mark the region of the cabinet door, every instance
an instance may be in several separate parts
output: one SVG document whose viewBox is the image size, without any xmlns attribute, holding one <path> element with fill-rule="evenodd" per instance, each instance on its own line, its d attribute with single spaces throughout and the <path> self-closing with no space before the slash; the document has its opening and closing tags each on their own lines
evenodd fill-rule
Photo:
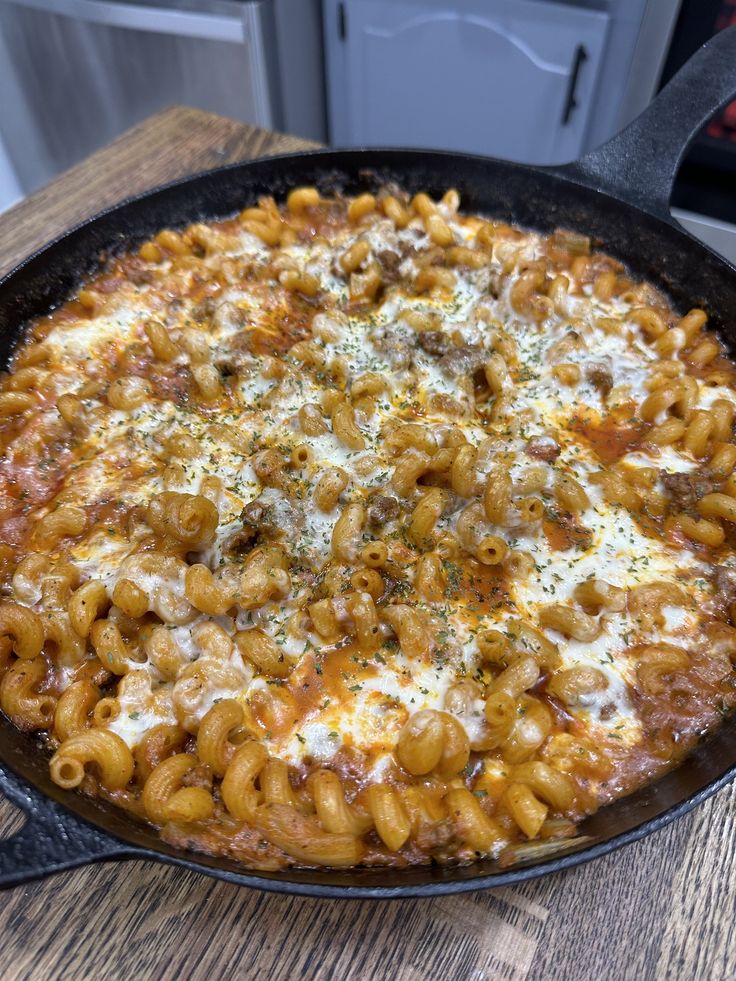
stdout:
<svg viewBox="0 0 736 981">
<path fill-rule="evenodd" d="M 608 27 L 609 15 L 538 0 L 374 0 L 324 0 L 333 144 L 340 145 L 371 145 L 436 147 L 469 151 L 530 163 L 554 163 L 573 159 L 581 153 Z"/>
</svg>

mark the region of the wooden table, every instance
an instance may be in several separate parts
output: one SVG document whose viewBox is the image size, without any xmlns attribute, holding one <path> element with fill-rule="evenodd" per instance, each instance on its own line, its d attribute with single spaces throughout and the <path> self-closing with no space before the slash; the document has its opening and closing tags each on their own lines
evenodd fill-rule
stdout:
<svg viewBox="0 0 736 981">
<path fill-rule="evenodd" d="M 0 931 L 0 976 L 5 979 L 198 979 L 244 978 L 395 979 L 565 979 L 723 979 L 736 977 L 736 943 L 733 938 L 736 907 L 736 787 L 729 787 L 694 812 L 654 836 L 586 866 L 514 888 L 441 899 L 390 903 L 319 901 L 252 892 L 193 873 L 146 862 L 101 865 L 64 874 L 4 894 Z M 176 107 L 148 120 L 0 218 L 0 273 L 70 225 L 132 193 L 210 166 L 307 147 L 305 141 L 260 130 L 197 111 Z M 6 836 L 20 824 L 12 806 L 0 801 L 0 820 Z"/>
</svg>

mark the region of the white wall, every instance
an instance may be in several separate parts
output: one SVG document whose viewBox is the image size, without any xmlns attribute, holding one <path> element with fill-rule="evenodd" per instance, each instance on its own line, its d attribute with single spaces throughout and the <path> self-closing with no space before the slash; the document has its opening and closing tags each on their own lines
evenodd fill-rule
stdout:
<svg viewBox="0 0 736 981">
<path fill-rule="evenodd" d="M 623 100 L 620 106 L 616 129 L 621 129 L 644 110 L 656 93 L 664 66 L 681 5 L 682 0 L 648 0 L 645 10 L 637 43 L 627 77 Z"/>
<path fill-rule="evenodd" d="M 284 131 L 322 142 L 326 141 L 327 135 L 323 51 L 321 0 L 275 0 L 275 15 L 278 44 L 279 69 L 284 108 Z"/>
</svg>

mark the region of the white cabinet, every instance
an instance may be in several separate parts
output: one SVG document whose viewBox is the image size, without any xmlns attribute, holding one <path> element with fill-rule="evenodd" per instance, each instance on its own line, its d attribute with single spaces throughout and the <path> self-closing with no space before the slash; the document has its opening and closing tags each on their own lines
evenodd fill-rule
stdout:
<svg viewBox="0 0 736 981">
<path fill-rule="evenodd" d="M 332 144 L 338 146 L 407 146 L 464 150 L 530 163 L 556 163 L 574 159 L 582 152 L 604 51 L 610 15 L 542 0 L 323 0 Z"/>
</svg>

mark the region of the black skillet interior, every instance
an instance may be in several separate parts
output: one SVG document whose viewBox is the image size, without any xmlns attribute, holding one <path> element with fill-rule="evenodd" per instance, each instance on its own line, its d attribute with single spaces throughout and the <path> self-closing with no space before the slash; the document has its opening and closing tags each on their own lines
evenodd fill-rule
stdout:
<svg viewBox="0 0 736 981">
<path fill-rule="evenodd" d="M 667 205 L 676 167 L 688 143 L 703 122 L 736 92 L 736 27 L 721 33 L 686 65 L 644 115 L 612 141 L 577 164 L 548 171 L 477 157 L 434 152 L 391 150 L 321 152 L 258 161 L 211 172 L 144 195 L 88 221 L 29 259 L 0 283 L 0 353 L 6 359 L 25 322 L 60 303 L 113 252 L 126 249 L 162 228 L 232 214 L 263 193 L 282 198 L 294 185 L 315 184 L 324 192 L 356 192 L 393 180 L 411 192 L 422 190 L 438 195 L 452 185 L 460 191 L 464 208 L 542 231 L 566 226 L 592 235 L 596 246 L 624 261 L 635 275 L 649 280 L 665 291 L 680 310 L 703 305 L 726 343 L 736 344 L 736 271 L 672 222 Z M 686 811 L 736 776 L 736 731 L 732 719 L 702 744 L 685 763 L 656 784 L 611 805 L 585 821 L 576 840 L 564 854 L 541 861 L 530 860 L 503 871 L 491 860 L 460 868 L 423 867 L 405 870 L 288 870 L 274 874 L 248 871 L 228 860 L 184 853 L 165 845 L 153 830 L 107 804 L 59 789 L 48 778 L 47 758 L 36 741 L 0 718 L 0 789 L 27 813 L 28 822 L 16 836 L 0 843 L 0 887 L 17 884 L 55 871 L 106 858 L 146 857 L 179 864 L 249 886 L 275 891 L 344 898 L 426 896 L 508 884 L 574 865 L 650 833 Z"/>
</svg>

